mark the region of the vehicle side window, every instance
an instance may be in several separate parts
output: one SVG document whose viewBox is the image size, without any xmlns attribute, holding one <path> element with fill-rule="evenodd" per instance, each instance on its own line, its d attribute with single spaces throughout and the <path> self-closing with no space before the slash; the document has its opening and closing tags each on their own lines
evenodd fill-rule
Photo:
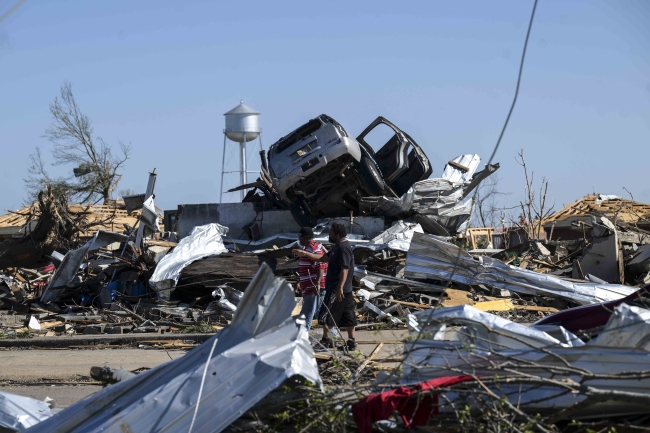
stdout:
<svg viewBox="0 0 650 433">
<path fill-rule="evenodd" d="M 383 123 L 380 123 L 367 133 L 363 138 L 366 143 L 372 147 L 375 152 L 380 151 L 384 146 L 392 141 L 397 141 L 397 137 L 395 131 L 387 125 Z"/>
</svg>

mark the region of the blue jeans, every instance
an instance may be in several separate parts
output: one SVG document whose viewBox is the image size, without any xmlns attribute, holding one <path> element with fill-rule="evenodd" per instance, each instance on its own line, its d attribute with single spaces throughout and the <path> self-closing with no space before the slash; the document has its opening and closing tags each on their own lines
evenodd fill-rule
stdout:
<svg viewBox="0 0 650 433">
<path fill-rule="evenodd" d="M 301 311 L 301 315 L 305 315 L 307 330 L 309 331 L 311 327 L 312 322 L 322 303 L 322 298 L 315 294 L 303 296 L 303 303 Z"/>
</svg>

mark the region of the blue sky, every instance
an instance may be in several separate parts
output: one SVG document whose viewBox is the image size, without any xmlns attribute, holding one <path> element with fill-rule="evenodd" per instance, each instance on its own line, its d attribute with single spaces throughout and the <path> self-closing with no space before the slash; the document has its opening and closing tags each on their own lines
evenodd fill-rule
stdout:
<svg viewBox="0 0 650 433">
<path fill-rule="evenodd" d="M 409 133 L 426 151 L 438 176 L 446 162 L 461 153 L 478 153 L 486 160 L 497 139 L 512 98 L 532 1 L 375 1 L 359 2 L 219 1 L 56 1 L 28 0 L 0 26 L 0 146 L 3 155 L 0 173 L 0 209 L 19 209 L 26 196 L 24 185 L 29 155 L 38 146 L 47 151 L 50 145 L 42 136 L 51 121 L 48 107 L 64 81 L 71 81 L 78 104 L 92 120 L 96 135 L 115 145 L 120 139 L 134 148 L 119 187 L 144 192 L 148 171 L 157 168 L 156 205 L 173 210 L 178 204 L 218 202 L 224 122 L 223 114 L 241 100 L 261 112 L 264 148 L 299 125 L 322 112 L 336 118 L 355 137 L 378 115 L 383 115 Z M 558 208 L 591 192 L 624 195 L 626 186 L 638 200 L 650 202 L 650 28 L 650 2 L 642 0 L 625 2 L 540 0 L 531 36 L 519 100 L 495 161 L 501 162 L 501 190 L 513 193 L 504 201 L 511 205 L 523 197 L 523 174 L 513 157 L 524 147 L 529 168 L 549 179 L 549 194 Z M 0 16 L 16 2 L 0 0 Z M 259 166 L 256 154 L 251 165 Z"/>
</svg>

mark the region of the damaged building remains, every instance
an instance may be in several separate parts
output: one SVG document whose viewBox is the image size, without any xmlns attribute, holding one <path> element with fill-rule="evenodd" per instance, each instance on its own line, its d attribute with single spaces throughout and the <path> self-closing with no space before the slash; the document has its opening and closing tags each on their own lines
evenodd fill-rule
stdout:
<svg viewBox="0 0 650 433">
<path fill-rule="evenodd" d="M 355 138 L 332 117 L 322 114 L 299 127 L 262 152 L 259 179 L 234 189 L 247 191 L 242 203 L 186 204 L 165 212 L 154 205 L 155 172 L 150 173 L 146 192 L 97 205 L 76 205 L 46 189 L 32 205 L 0 217 L 0 350 L 8 352 L 31 348 L 78 351 L 131 347 L 187 353 L 153 367 L 131 372 L 118 365 L 88 365 L 88 375 L 77 381 L 104 387 L 61 410 L 48 401 L 0 391 L 0 431 L 52 432 L 397 431 L 562 431 L 588 425 L 594 432 L 613 424 L 648 429 L 650 344 L 650 205 L 609 195 L 589 195 L 534 222 L 542 229 L 534 239 L 519 225 L 471 228 L 476 188 L 499 169 L 499 163 L 484 163 L 478 154 L 449 155 L 447 163 L 432 162 L 411 136 L 380 116 Z M 343 224 L 354 254 L 353 284 L 358 350 L 348 350 L 340 330 L 334 330 L 335 347 L 322 351 L 317 347 L 322 329 L 315 320 L 309 332 L 301 308 L 299 262 L 295 256 L 301 227 L 311 227 L 315 240 L 330 251 L 334 246 L 328 235 L 333 223 Z M 374 140 L 377 127 L 387 132 L 383 141 Z"/>
</svg>

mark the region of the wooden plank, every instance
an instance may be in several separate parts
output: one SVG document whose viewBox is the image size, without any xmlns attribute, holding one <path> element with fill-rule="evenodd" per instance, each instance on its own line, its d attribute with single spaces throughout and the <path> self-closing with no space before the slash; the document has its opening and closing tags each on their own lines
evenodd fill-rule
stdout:
<svg viewBox="0 0 650 433">
<path fill-rule="evenodd" d="M 379 299 L 387 302 L 394 303 L 402 305 L 414 307 L 416 308 L 427 309 L 431 308 L 431 306 L 427 304 L 423 304 L 410 302 L 394 300 L 382 298 L 379 298 Z"/>
<path fill-rule="evenodd" d="M 378 364 L 383 362 L 384 363 L 396 362 L 400 362 L 404 359 L 401 357 L 387 357 L 389 358 L 385 358 L 374 361 L 373 362 Z"/>
<path fill-rule="evenodd" d="M 553 313 L 560 311 L 559 309 L 551 307 L 539 306 L 516 305 L 515 305 L 515 310 L 536 311 L 538 312 Z"/>
<path fill-rule="evenodd" d="M 469 291 L 447 288 L 444 293 L 450 299 L 446 299 L 441 302 L 443 307 L 450 307 L 460 305 L 473 305 L 474 301 L 470 297 Z"/>
<path fill-rule="evenodd" d="M 315 359 L 325 361 L 329 360 L 333 357 L 332 356 L 331 354 L 323 353 L 315 353 Z"/>
<path fill-rule="evenodd" d="M 153 344 L 174 345 L 180 345 L 189 344 L 187 343 L 183 343 L 183 341 L 181 340 L 163 339 L 160 339 L 156 340 L 147 340 L 137 341 L 137 343 L 142 344 Z M 216 327 L 214 328 L 221 329 L 223 328 L 222 327 Z M 194 345 L 198 345 L 196 344 L 191 344 Z"/>
<path fill-rule="evenodd" d="M 473 305 L 473 307 L 478 309 L 482 311 L 509 311 L 515 308 L 510 299 L 500 299 L 496 300 L 483 302 L 479 302 Z"/>
<path fill-rule="evenodd" d="M 360 374 L 372 360 L 378 353 L 381 349 L 385 343 L 381 342 L 383 343 L 379 343 L 371 353 L 367 359 L 360 365 L 355 374 L 355 377 L 358 377 Z"/>
<path fill-rule="evenodd" d="M 168 247 L 173 247 L 177 246 L 177 242 L 168 241 L 164 240 L 146 240 L 145 243 L 147 245 L 159 246 Z"/>
<path fill-rule="evenodd" d="M 533 262 L 540 265 L 551 268 L 558 268 L 560 267 L 552 263 L 539 260 L 533 258 L 532 261 Z"/>
<path fill-rule="evenodd" d="M 301 302 L 302 300 L 302 298 L 293 298 L 296 299 L 296 304 L 294 308 L 291 313 L 291 317 L 294 317 L 299 316 L 302 310 L 303 302 Z"/>
<path fill-rule="evenodd" d="M 448 162 L 448 165 L 450 165 L 453 167 L 465 172 L 469 172 L 469 168 L 458 163 L 452 160 Z"/>
<path fill-rule="evenodd" d="M 55 321 L 53 322 L 42 322 L 40 323 L 41 329 L 47 329 L 55 327 L 64 324 L 64 322 L 60 321 Z"/>
<path fill-rule="evenodd" d="M 377 322 L 375 323 L 368 323 L 356 325 L 355 328 L 356 329 L 371 327 L 377 326 L 381 328 L 382 327 L 386 324 L 383 322 Z M 314 326 L 314 324 L 311 325 Z"/>
<path fill-rule="evenodd" d="M 356 344 L 374 344 L 381 345 L 402 344 L 405 342 L 401 340 L 386 340 L 382 341 L 378 340 L 356 340 Z M 333 357 L 330 353 L 317 352 L 315 354 L 315 359 L 325 361 L 329 360 Z M 331 350 L 336 350 L 335 348 Z"/>
</svg>

